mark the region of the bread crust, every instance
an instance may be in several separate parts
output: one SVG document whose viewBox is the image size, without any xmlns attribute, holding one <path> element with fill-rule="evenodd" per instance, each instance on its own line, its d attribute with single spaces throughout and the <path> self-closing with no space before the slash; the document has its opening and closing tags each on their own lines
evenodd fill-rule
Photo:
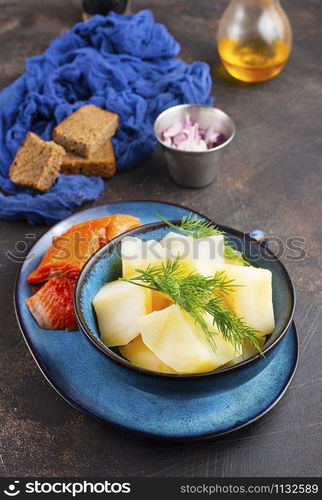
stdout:
<svg viewBox="0 0 322 500">
<path fill-rule="evenodd" d="M 85 105 L 80 108 L 53 129 L 53 137 L 54 141 L 64 147 L 68 152 L 73 153 L 84 158 L 88 158 L 93 157 L 96 153 L 109 138 L 114 135 L 118 127 L 119 119 L 117 114 L 97 107 L 93 105 Z"/>
<path fill-rule="evenodd" d="M 91 157 L 86 159 L 72 153 L 67 153 L 61 166 L 61 173 L 66 175 L 75 174 L 81 174 L 87 176 L 98 176 L 106 178 L 113 176 L 116 171 L 116 163 L 112 144 L 110 139 Z"/>
<path fill-rule="evenodd" d="M 60 172 L 61 165 L 66 154 L 63 148 L 52 141 L 44 141 L 39 137 L 31 132 L 28 132 L 15 157 L 10 167 L 9 174 L 10 180 L 16 184 L 26 187 L 36 189 L 42 192 L 47 192 L 52 186 Z"/>
</svg>

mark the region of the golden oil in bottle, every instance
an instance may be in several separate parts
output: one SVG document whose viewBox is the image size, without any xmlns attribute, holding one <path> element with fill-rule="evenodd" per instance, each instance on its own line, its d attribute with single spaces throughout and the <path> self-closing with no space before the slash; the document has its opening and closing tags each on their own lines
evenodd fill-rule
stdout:
<svg viewBox="0 0 322 500">
<path fill-rule="evenodd" d="M 230 38 L 224 38 L 218 42 L 218 51 L 223 64 L 229 74 L 238 79 L 245 82 L 261 82 L 272 78 L 276 76 L 281 72 L 289 57 L 291 50 L 291 46 L 287 41 L 280 39 L 275 39 L 272 44 L 267 44 L 260 38 L 251 38 L 246 41 L 236 41 Z"/>
<path fill-rule="evenodd" d="M 279 0 L 231 0 L 219 23 L 217 38 L 218 51 L 223 64 L 227 71 L 234 77 L 245 82 L 260 82 L 272 78 L 280 73 L 288 60 L 292 46 L 292 30 L 287 16 L 281 5 Z"/>
</svg>

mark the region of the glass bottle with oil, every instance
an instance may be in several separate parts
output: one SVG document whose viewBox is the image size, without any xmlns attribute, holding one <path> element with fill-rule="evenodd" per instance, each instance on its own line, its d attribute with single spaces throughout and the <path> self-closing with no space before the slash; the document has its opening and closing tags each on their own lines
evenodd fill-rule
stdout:
<svg viewBox="0 0 322 500">
<path fill-rule="evenodd" d="M 279 0 L 232 0 L 224 13 L 219 25 L 217 40 L 219 54 L 225 68 L 233 77 L 246 82 L 259 82 L 271 79 L 280 73 L 288 60 L 292 45 L 292 32 L 288 18 L 281 6 Z"/>
</svg>

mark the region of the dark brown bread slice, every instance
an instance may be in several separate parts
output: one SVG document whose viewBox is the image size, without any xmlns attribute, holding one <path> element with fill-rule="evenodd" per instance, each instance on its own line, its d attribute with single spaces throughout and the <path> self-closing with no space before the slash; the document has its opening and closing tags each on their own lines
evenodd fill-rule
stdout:
<svg viewBox="0 0 322 500">
<path fill-rule="evenodd" d="M 95 153 L 109 138 L 115 134 L 118 126 L 118 115 L 114 113 L 104 110 L 93 105 L 85 105 L 79 109 L 54 128 L 53 133 L 53 137 L 54 141 L 61 145 L 69 152 L 85 158 L 91 158 Z"/>
<path fill-rule="evenodd" d="M 15 183 L 27 187 L 33 188 L 46 193 L 49 190 L 59 174 L 61 165 L 64 157 L 66 153 L 64 149 L 52 141 L 48 142 L 44 141 L 39 137 L 31 132 L 29 132 L 17 153 L 10 168 L 9 177 Z"/>
<path fill-rule="evenodd" d="M 72 153 L 67 153 L 61 166 L 61 174 L 81 174 L 87 176 L 92 176 L 109 177 L 115 174 L 116 168 L 115 157 L 111 140 L 107 140 L 103 146 L 99 149 L 96 152 L 93 156 L 87 159 L 81 157 Z"/>
</svg>

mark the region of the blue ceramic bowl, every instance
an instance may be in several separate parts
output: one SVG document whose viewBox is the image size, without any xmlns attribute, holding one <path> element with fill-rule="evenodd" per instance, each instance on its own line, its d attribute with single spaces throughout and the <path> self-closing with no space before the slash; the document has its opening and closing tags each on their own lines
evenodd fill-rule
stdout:
<svg viewBox="0 0 322 500">
<path fill-rule="evenodd" d="M 211 372 L 196 374 L 168 374 L 148 370 L 135 365 L 126 360 L 115 351 L 107 347 L 101 340 L 94 309 L 92 305 L 92 300 L 103 285 L 120 277 L 122 270 L 122 265 L 120 253 L 121 242 L 125 235 L 139 238 L 145 241 L 152 239 L 159 241 L 172 229 L 163 222 L 144 225 L 130 231 L 112 240 L 94 254 L 88 261 L 80 273 L 75 287 L 74 304 L 78 323 L 81 330 L 96 347 L 121 367 L 120 374 L 124 382 L 147 392 L 173 392 L 177 397 L 180 393 L 188 391 L 193 396 L 206 394 L 210 392 L 225 390 L 241 385 L 256 375 L 270 363 L 274 357 L 280 344 L 291 325 L 293 318 L 295 306 L 295 293 L 291 279 L 282 263 L 275 257 L 263 242 L 258 242 L 243 233 L 227 227 L 217 225 L 225 234 L 229 242 L 233 243 L 238 250 L 242 251 L 247 260 L 257 266 L 268 269 L 272 272 L 273 292 L 273 300 L 275 319 L 275 328 L 273 332 L 268 338 L 263 350 L 264 357 L 257 355 L 234 366 L 228 366 Z M 176 225 L 181 221 L 173 221 Z"/>
</svg>

